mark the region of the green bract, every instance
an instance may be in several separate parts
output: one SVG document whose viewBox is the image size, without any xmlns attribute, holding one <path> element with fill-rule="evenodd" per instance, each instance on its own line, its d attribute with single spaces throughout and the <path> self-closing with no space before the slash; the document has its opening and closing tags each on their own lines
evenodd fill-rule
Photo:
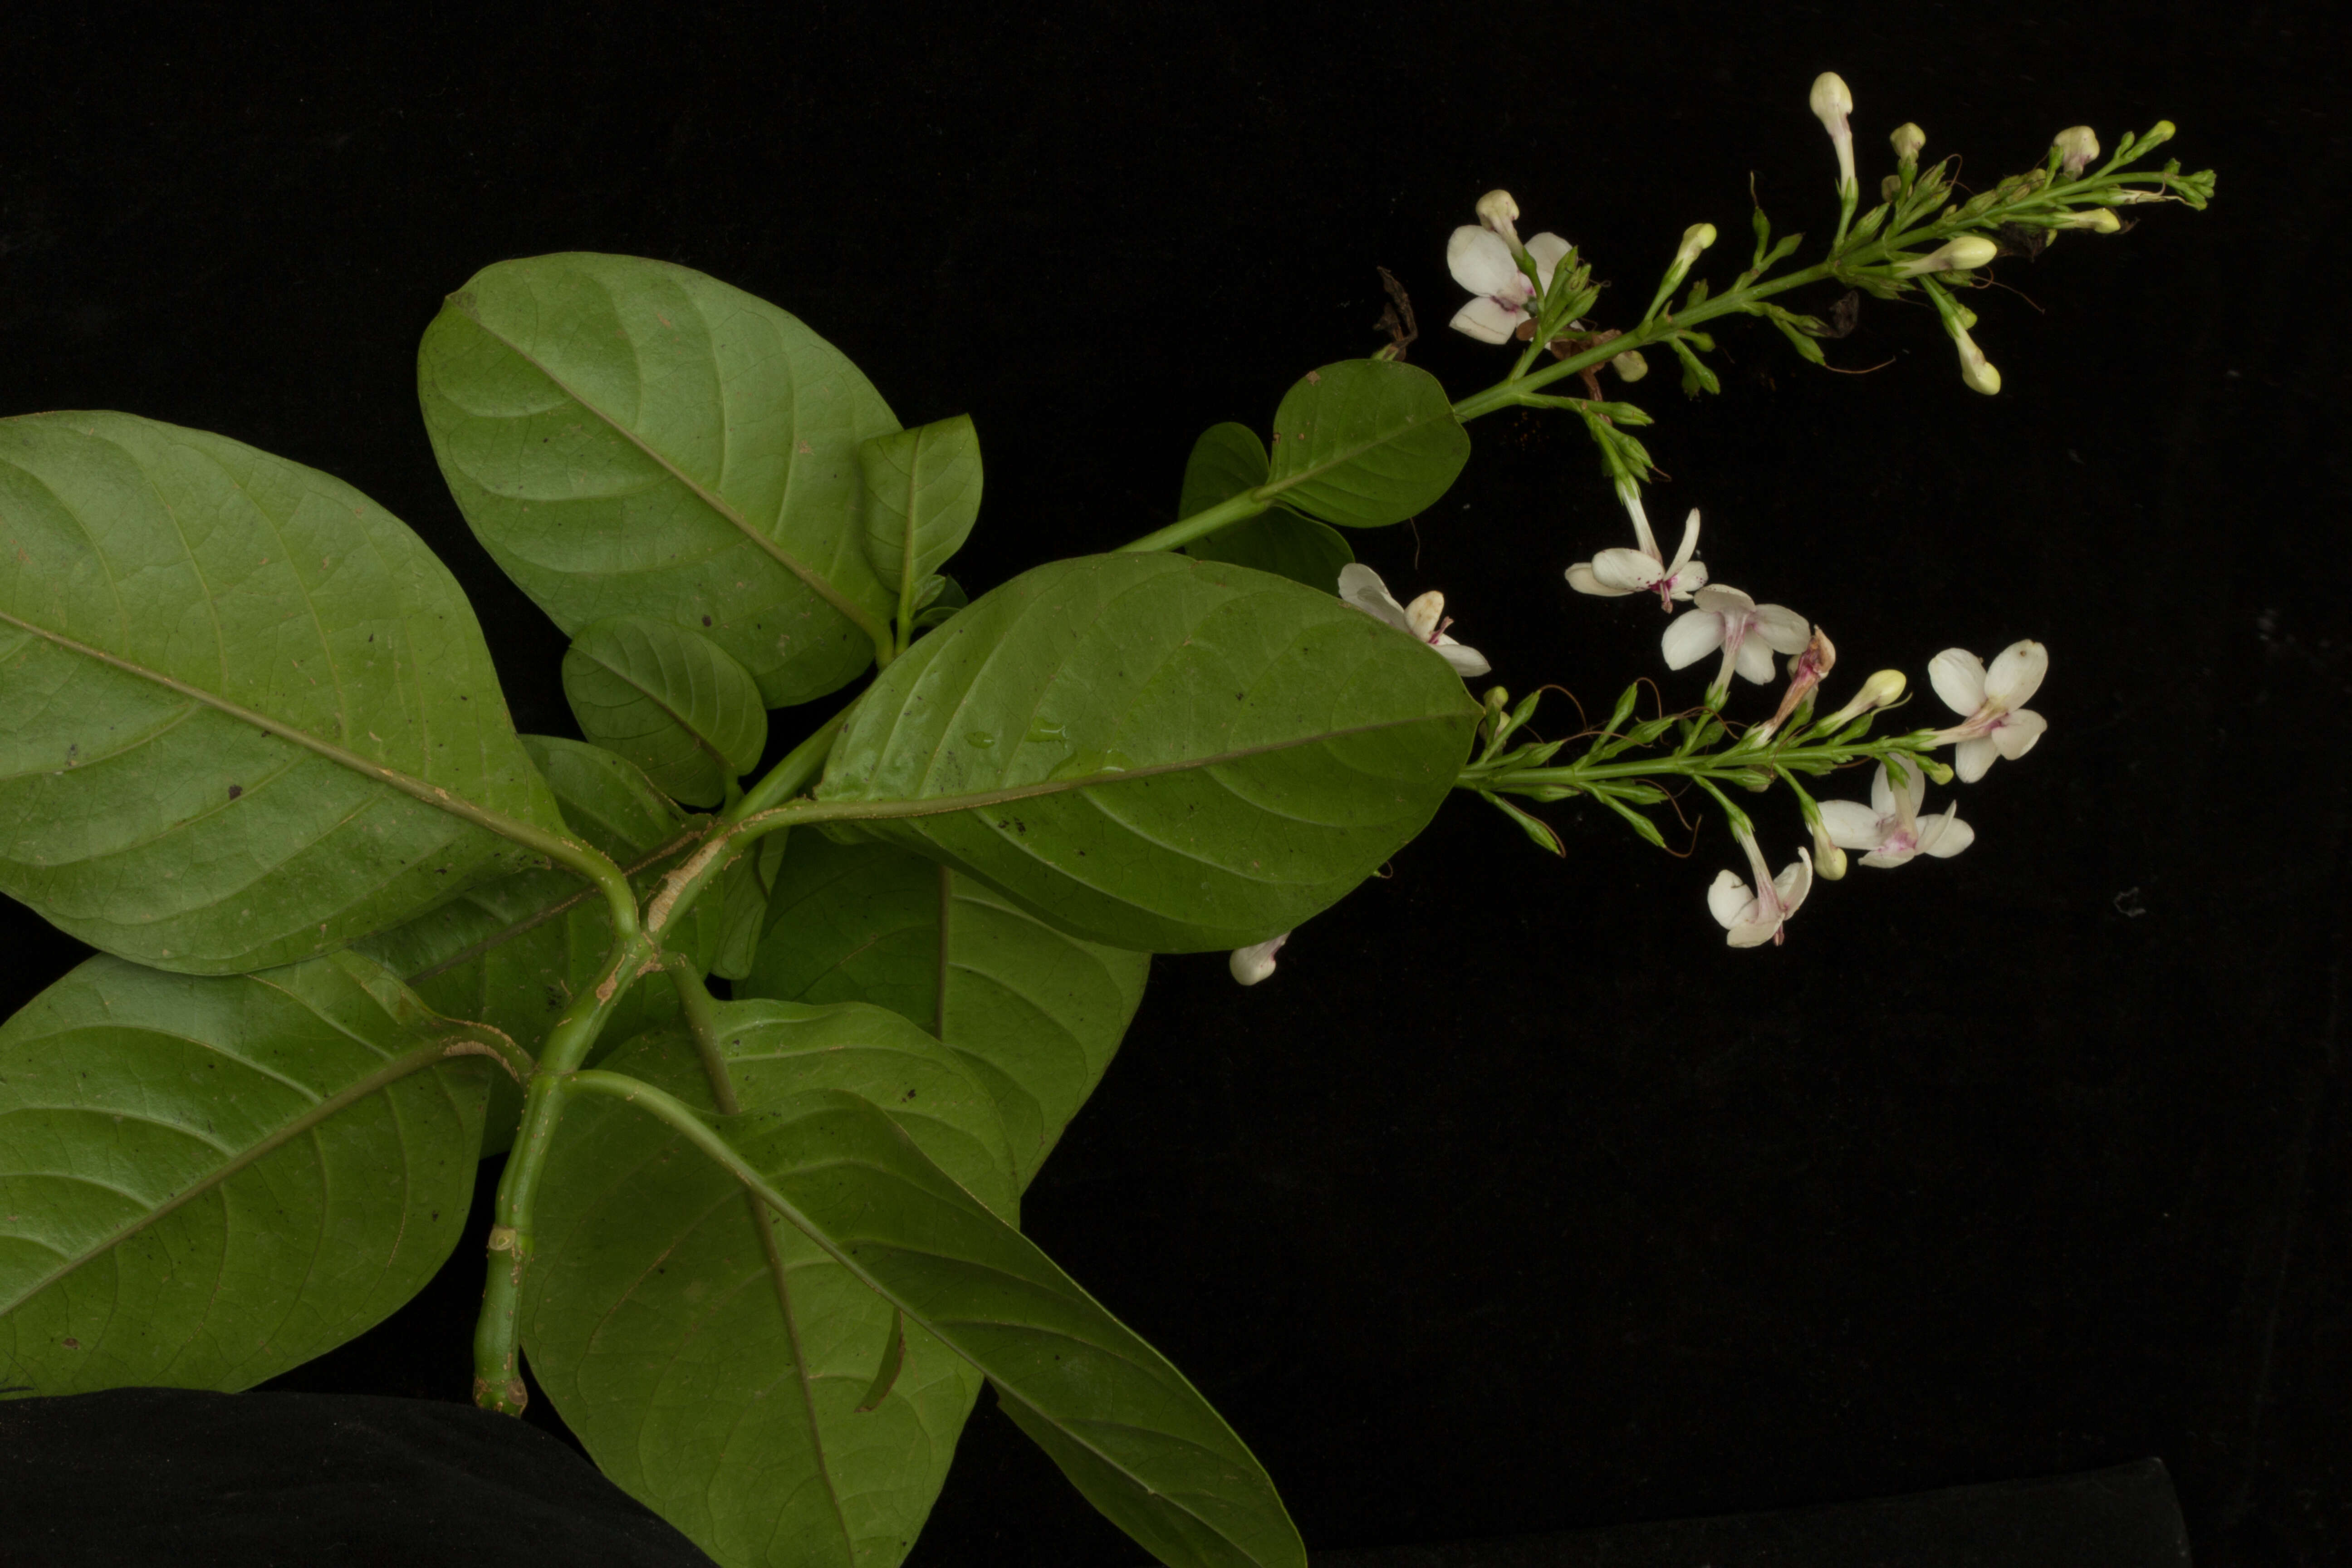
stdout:
<svg viewBox="0 0 2352 1568">
<path fill-rule="evenodd" d="M 980 599 L 894 664 L 864 696 L 833 751 L 818 799 L 887 807 L 861 829 L 971 873 L 1072 934 L 1121 947 L 1168 952 L 1237 947 L 1287 931 L 1339 899 L 1421 829 L 1454 784 L 1479 712 L 1447 664 L 1426 647 L 1325 595 L 1259 571 L 1170 554 L 1085 557 L 1034 569 Z"/>
</svg>

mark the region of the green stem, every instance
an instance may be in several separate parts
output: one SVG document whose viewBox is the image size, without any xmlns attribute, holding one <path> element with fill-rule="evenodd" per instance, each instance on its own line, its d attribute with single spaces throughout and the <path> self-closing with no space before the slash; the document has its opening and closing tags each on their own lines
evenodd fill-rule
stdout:
<svg viewBox="0 0 2352 1568">
<path fill-rule="evenodd" d="M 649 938 L 635 930 L 634 906 L 631 932 L 619 940 L 596 984 L 577 996 L 551 1031 L 527 1088 L 523 1117 L 496 1195 L 484 1299 L 475 1333 L 475 1402 L 485 1408 L 519 1416 L 528 1400 L 519 1364 L 519 1306 L 521 1285 L 533 1250 L 533 1212 L 539 1184 L 572 1076 L 593 1047 L 618 997 L 653 951 Z"/>
<path fill-rule="evenodd" d="M 663 963 L 679 997 L 683 1016 L 712 1093 L 714 1105 L 722 1115 L 737 1114 L 740 1108 L 725 1061 L 715 1003 L 688 954 L 670 953 Z"/>
<path fill-rule="evenodd" d="M 1255 516 L 1266 510 L 1269 500 L 1260 498 L 1270 487 L 1243 492 L 1119 547 L 1118 553 L 1175 550 L 1191 542 L 1232 524 Z"/>
<path fill-rule="evenodd" d="M 792 798 L 818 775 L 850 710 L 845 707 L 798 744 L 729 810 L 724 821 L 730 824 L 779 805 Z"/>
</svg>

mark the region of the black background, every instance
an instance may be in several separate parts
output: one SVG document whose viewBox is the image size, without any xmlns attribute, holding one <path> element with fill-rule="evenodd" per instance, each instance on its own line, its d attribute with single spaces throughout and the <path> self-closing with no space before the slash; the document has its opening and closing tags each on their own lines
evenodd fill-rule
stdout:
<svg viewBox="0 0 2352 1568">
<path fill-rule="evenodd" d="M 555 674 L 562 638 L 475 544 L 440 483 L 415 406 L 413 350 L 442 295 L 495 259 L 581 247 L 688 263 L 785 306 L 848 353 L 908 424 L 970 411 L 987 452 L 987 505 L 958 572 L 973 587 L 1170 521 L 1189 443 L 1217 419 L 1264 423 L 1297 374 L 1376 347 L 1380 263 L 1412 289 L 1425 331 L 1412 355 L 1461 396 L 1499 375 L 1506 354 L 1450 334 L 1444 237 L 1497 184 L 1619 280 L 1597 317 L 1627 325 L 1686 223 L 1717 223 L 1718 280 L 1745 258 L 1748 178 L 1780 227 L 1825 231 L 1833 164 L 1805 91 L 1824 67 L 1852 83 L 1865 187 L 1891 165 L 1885 132 L 1915 119 L 1976 184 L 2034 163 L 2058 127 L 2180 125 L 2171 153 L 2221 174 L 2211 212 L 2148 206 L 2127 236 L 2072 236 L 1971 299 L 2004 392 L 1971 395 L 1925 307 L 1870 303 L 1823 374 L 1757 322 L 1721 329 L 1723 397 L 1688 405 L 1665 366 L 1632 395 L 1657 414 L 1658 518 L 1701 507 L 1714 574 L 1821 621 L 1842 650 L 1832 696 L 1880 664 L 1922 672 L 1938 648 L 2048 644 L 2047 739 L 1962 795 L 1969 854 L 1818 887 L 1780 951 L 1727 952 L 1703 892 L 1738 857 L 1714 822 L 1686 860 L 1656 853 L 1601 812 L 1551 807 L 1570 853 L 1553 863 L 1466 797 L 1370 885 L 1297 935 L 1274 982 L 1244 994 L 1214 957 L 1163 958 L 1121 1058 L 1031 1192 L 1026 1228 L 1098 1297 L 1182 1365 L 1258 1452 L 1316 1548 L 1464 1538 L 1825 1501 L 2162 1458 L 2208 1567 L 2352 1561 L 2352 1150 L 2339 1015 L 2346 945 L 2343 184 L 2333 5 L 1427 6 L 1375 11 L 1097 7 L 1066 12 L 407 7 L 396 21 L 288 25 L 250 8 L 189 5 L 139 25 L 77 6 L 14 13 L 0 59 L 0 407 L 113 407 L 222 432 L 342 476 L 418 529 L 474 596 L 521 729 L 574 734 Z M 1433 584 L 1515 691 L 1554 680 L 1593 705 L 1658 665 L 1655 607 L 1571 595 L 1559 569 L 1625 538 L 1581 432 L 1528 414 L 1477 421 L 1472 467 L 1418 525 L 1354 538 L 1402 594 Z M 916 1563 L 1119 1563 L 1136 1555 L 984 1400 Z M 284 1385 L 463 1399 L 480 1265 L 469 1241 L 425 1298 Z M 3 1003 L 19 1006 L 79 952 L 12 909 Z M 1801 841 L 1787 799 L 1758 803 L 1776 865 Z"/>
</svg>

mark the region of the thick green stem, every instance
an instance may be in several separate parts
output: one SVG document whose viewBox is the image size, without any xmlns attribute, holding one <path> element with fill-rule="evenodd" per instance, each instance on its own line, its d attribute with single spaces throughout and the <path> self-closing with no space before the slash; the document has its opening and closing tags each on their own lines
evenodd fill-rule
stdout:
<svg viewBox="0 0 2352 1568">
<path fill-rule="evenodd" d="M 532 1217 L 538 1186 L 561 1115 L 570 1078 L 593 1046 L 617 998 L 654 950 L 648 938 L 635 930 L 634 917 L 630 934 L 620 940 L 595 985 L 575 999 L 551 1031 L 527 1088 L 523 1117 L 496 1195 L 484 1300 L 476 1328 L 474 1399 L 478 1405 L 505 1414 L 520 1415 L 528 1400 L 519 1363 L 519 1307 L 520 1289 L 533 1248 Z"/>
<path fill-rule="evenodd" d="M 1268 486 L 1239 494 L 1121 546 L 1118 552 L 1173 551 L 1192 541 L 1236 522 L 1245 521 L 1265 511 L 1280 487 Z"/>
</svg>

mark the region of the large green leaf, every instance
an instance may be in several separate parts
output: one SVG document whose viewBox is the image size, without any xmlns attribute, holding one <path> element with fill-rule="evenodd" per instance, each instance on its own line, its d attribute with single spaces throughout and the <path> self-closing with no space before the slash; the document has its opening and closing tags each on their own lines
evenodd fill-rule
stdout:
<svg viewBox="0 0 2352 1568">
<path fill-rule="evenodd" d="M 794 833 L 768 900 L 770 925 L 752 968 L 734 994 L 813 1003 L 865 1001 L 889 1008 L 936 1034 L 971 1067 L 998 1100 L 1020 1182 L 1025 1186 L 1103 1075 L 1141 998 L 1150 955 L 1081 942 L 1045 924 L 983 884 L 887 845 L 841 845 L 814 833 Z"/>
<path fill-rule="evenodd" d="M 1388 361 L 1353 360 L 1323 366 L 1293 385 L 1277 408 L 1273 430 L 1270 481 L 1283 501 L 1329 522 L 1358 528 L 1404 521 L 1443 496 L 1468 458 L 1469 439 L 1435 378 L 1416 368 Z"/>
<path fill-rule="evenodd" d="M 449 298 L 420 344 L 419 393 L 435 451 L 461 510 L 495 559 L 569 633 L 614 615 L 641 615 L 706 632 L 752 674 L 770 707 L 814 700 L 854 679 L 870 658 L 898 601 L 867 563 L 863 545 L 859 444 L 899 427 L 878 394 L 847 359 L 796 319 L 765 301 L 686 268 L 630 257 L 574 253 L 497 263 Z"/>
<path fill-rule="evenodd" d="M 1229 562 L 1276 574 L 1328 592 L 1334 591 L 1340 569 L 1356 559 L 1345 538 L 1328 526 L 1280 506 L 1187 543 L 1184 552 L 1198 558 Z M 1245 426 L 1229 422 L 1213 426 L 1196 441 L 1184 474 L 1178 516 L 1188 517 L 1268 482 L 1269 462 L 1264 443 Z"/>
<path fill-rule="evenodd" d="M 1447 664 L 1416 639 L 1325 595 L 1265 573 L 1171 554 L 1139 553 L 1078 558 L 1037 568 L 983 596 L 893 664 L 858 701 L 831 754 L 818 799 L 877 808 L 857 829 L 970 872 L 1076 935 L 1137 951 L 1176 952 L 1239 947 L 1289 930 L 1343 896 L 1424 826 L 1454 782 L 1479 712 Z"/>
<path fill-rule="evenodd" d="M 976 433 L 969 416 L 960 416 L 866 441 L 860 449 L 865 491 L 866 547 L 870 563 L 897 603 L 911 608 L 919 585 L 962 545 L 975 522 L 982 495 L 982 471 Z"/>
<path fill-rule="evenodd" d="M 582 988 L 594 983 L 613 947 L 610 910 L 580 879 L 557 869 L 518 873 L 478 887 L 416 919 L 356 945 L 401 976 L 429 1005 L 452 1018 L 482 1020 L 535 1056 L 547 1032 Z M 551 787 L 572 830 L 623 868 L 638 867 L 654 852 L 678 840 L 686 820 L 630 763 L 609 751 L 565 739 L 525 735 L 522 742 Z M 616 1001 L 603 1037 L 617 1044 L 650 1023 L 676 1015 L 675 990 L 666 980 L 655 976 L 630 986 Z M 482 1152 L 487 1156 L 509 1148 L 521 1102 L 513 1082 L 502 1073 L 492 1079 Z M 714 900 L 705 900 L 690 911 L 670 942 L 707 967 L 718 935 Z M 642 897 L 668 862 L 645 864 L 635 879 Z"/>
<path fill-rule="evenodd" d="M 767 716 L 757 686 L 746 670 L 716 644 L 696 632 L 643 616 L 619 616 L 591 624 L 575 637 L 562 662 L 562 683 L 572 711 L 588 740 L 631 761 L 666 793 L 687 805 L 709 806 L 720 803 L 727 784 L 756 768 L 767 737 Z"/>
<path fill-rule="evenodd" d="M 277 965 L 331 950 L 535 858 L 530 851 L 453 813 L 469 804 L 561 834 L 561 816 L 515 736 L 478 627 L 453 577 L 408 529 L 341 480 L 224 437 L 119 414 L 77 412 L 0 419 L 0 888 L 101 950 L 179 973 L 222 973 Z"/>
<path fill-rule="evenodd" d="M 649 1118 L 611 1100 L 581 1099 L 568 1114 L 546 1170 L 522 1331 L 533 1372 L 604 1471 L 728 1564 L 889 1564 L 902 1558 L 929 1510 L 982 1379 L 927 1331 L 910 1324 L 810 1241 L 747 1202 L 738 1183 Z M 802 1091 L 841 1089 L 881 1104 L 929 1160 L 1009 1223 L 1017 1204 L 1002 1126 L 988 1091 L 950 1054 L 897 1015 L 858 1005 L 823 1008 L 756 1001 L 717 1008 L 742 1122 Z M 633 1041 L 608 1063 L 707 1110 L 713 1102 L 689 1039 L 675 1026 Z M 877 1373 L 895 1357 L 896 1376 L 877 1401 Z"/>
<path fill-rule="evenodd" d="M 140 1384 L 240 1390 L 300 1363 L 373 1326 L 423 1287 L 449 1254 L 467 1215 L 488 1063 L 463 1053 L 483 1032 L 433 1016 L 385 970 L 353 953 L 235 978 L 178 976 L 102 956 L 85 962 L 0 1027 L 0 1386 L 42 1395 Z"/>
</svg>

